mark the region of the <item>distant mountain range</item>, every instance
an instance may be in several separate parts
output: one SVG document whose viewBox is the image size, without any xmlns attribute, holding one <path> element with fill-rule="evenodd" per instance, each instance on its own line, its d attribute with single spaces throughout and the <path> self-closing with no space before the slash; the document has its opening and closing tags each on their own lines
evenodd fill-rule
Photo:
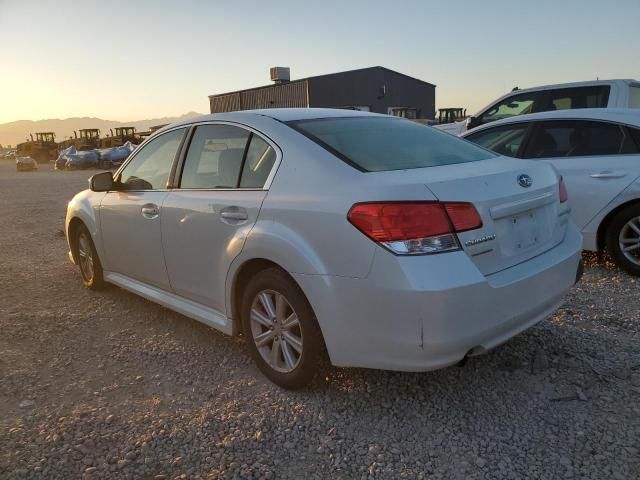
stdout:
<svg viewBox="0 0 640 480">
<path fill-rule="evenodd" d="M 28 139 L 30 133 L 51 131 L 56 133 L 56 141 L 60 142 L 67 137 L 73 136 L 73 131 L 83 128 L 99 128 L 102 136 L 108 136 L 110 128 L 122 126 L 135 126 L 138 132 L 147 130 L 152 126 L 170 123 L 195 117 L 203 114 L 190 112 L 178 117 L 166 117 L 127 122 L 114 121 L 91 117 L 76 117 L 64 119 L 48 119 L 35 121 L 29 120 L 22 120 L 0 124 L 0 144 L 4 146 L 10 145 L 14 146 Z"/>
</svg>

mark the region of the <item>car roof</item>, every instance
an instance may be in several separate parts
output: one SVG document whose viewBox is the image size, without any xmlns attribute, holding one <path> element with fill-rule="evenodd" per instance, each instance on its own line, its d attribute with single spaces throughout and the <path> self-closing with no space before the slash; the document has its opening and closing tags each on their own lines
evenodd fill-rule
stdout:
<svg viewBox="0 0 640 480">
<path fill-rule="evenodd" d="M 236 111 L 203 115 L 167 125 L 153 134 L 154 137 L 159 133 L 175 127 L 210 121 L 229 121 L 241 123 L 248 122 L 259 117 L 268 117 L 283 122 L 302 120 L 325 118 L 374 116 L 381 117 L 387 117 L 387 115 L 365 112 L 354 110 L 322 108 L 275 108 L 273 109 L 265 109 Z"/>
<path fill-rule="evenodd" d="M 638 80 L 632 79 L 609 79 L 601 80 L 591 80 L 575 82 L 544 85 L 519 89 L 515 89 L 505 95 L 505 96 L 514 93 L 526 92 L 542 90 L 568 88 L 589 86 L 606 85 L 617 83 L 624 84 L 638 83 Z"/>
<path fill-rule="evenodd" d="M 524 122 L 547 120 L 577 119 L 584 120 L 597 120 L 614 122 L 633 126 L 640 127 L 640 109 L 622 108 L 591 108 L 587 109 L 574 109 L 540 112 L 520 115 L 488 123 L 472 129 L 460 136 L 464 137 L 469 134 L 489 128 L 498 126 Z"/>
</svg>

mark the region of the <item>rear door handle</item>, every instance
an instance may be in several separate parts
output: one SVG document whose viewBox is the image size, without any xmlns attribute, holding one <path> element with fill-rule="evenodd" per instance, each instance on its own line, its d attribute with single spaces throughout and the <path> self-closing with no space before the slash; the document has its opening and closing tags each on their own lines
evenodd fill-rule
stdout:
<svg viewBox="0 0 640 480">
<path fill-rule="evenodd" d="M 149 203 L 150 204 L 146 204 L 141 207 L 141 212 L 142 216 L 146 218 L 151 219 L 155 218 L 159 216 L 159 208 L 157 205 Z"/>
<path fill-rule="evenodd" d="M 228 224 L 235 225 L 245 222 L 249 218 L 247 211 L 243 208 L 235 206 L 227 207 L 220 212 L 221 221 Z"/>
<path fill-rule="evenodd" d="M 604 171 L 589 175 L 593 178 L 602 179 L 609 179 L 622 178 L 628 175 L 627 174 L 627 173 L 622 172 L 608 171 Z"/>
</svg>

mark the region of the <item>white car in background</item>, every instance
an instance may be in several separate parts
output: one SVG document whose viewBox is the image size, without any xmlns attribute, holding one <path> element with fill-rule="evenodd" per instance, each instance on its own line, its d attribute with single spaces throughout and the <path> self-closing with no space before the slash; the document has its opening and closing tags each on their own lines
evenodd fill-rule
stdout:
<svg viewBox="0 0 640 480">
<path fill-rule="evenodd" d="M 568 189 L 573 220 L 582 230 L 585 250 L 600 251 L 606 248 L 619 266 L 631 274 L 640 275 L 640 110 L 630 109 L 579 109 L 529 114 L 490 123 L 464 133 L 462 137 L 501 154 L 518 158 L 543 160 L 554 166 L 563 177 Z"/>
<path fill-rule="evenodd" d="M 92 176 L 91 189 L 77 194 L 68 206 L 65 228 L 73 261 L 78 264 L 85 286 L 96 289 L 106 280 L 230 334 L 244 333 L 250 353 L 265 376 L 284 387 L 298 387 L 311 380 L 326 349 L 333 365 L 419 371 L 444 367 L 498 345 L 552 314 L 580 275 L 581 234 L 570 220 L 565 189 L 556 171 L 549 165 L 504 157 L 460 139 L 405 119 L 345 110 L 303 109 L 276 109 L 210 115 L 165 127 L 143 142 L 116 173 L 106 172 Z"/>
<path fill-rule="evenodd" d="M 466 131 L 488 123 L 525 114 L 540 112 L 572 109 L 593 108 L 640 108 L 640 81 L 629 79 L 615 79 L 613 80 L 600 80 L 550 85 L 521 89 L 516 88 L 481 110 L 476 114 L 462 121 L 434 126 L 439 129 L 455 135 L 459 135 Z"/>
</svg>

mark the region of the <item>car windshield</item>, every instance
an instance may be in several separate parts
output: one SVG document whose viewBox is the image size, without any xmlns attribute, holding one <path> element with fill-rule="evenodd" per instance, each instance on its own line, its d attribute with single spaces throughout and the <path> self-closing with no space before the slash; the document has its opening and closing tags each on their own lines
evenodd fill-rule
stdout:
<svg viewBox="0 0 640 480">
<path fill-rule="evenodd" d="M 362 171 L 370 172 L 422 168 L 483 160 L 494 157 L 493 153 L 451 135 L 412 121 L 389 117 L 375 117 L 345 117 L 292 121 L 287 124 L 292 127 L 354 167 Z"/>
</svg>

